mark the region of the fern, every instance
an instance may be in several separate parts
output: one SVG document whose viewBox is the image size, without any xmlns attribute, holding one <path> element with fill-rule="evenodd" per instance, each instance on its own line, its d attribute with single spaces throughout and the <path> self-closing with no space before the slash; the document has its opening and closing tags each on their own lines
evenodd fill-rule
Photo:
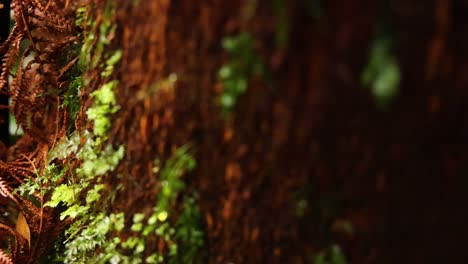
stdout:
<svg viewBox="0 0 468 264">
<path fill-rule="evenodd" d="M 12 258 L 2 250 L 0 248 L 0 263 L 5 264 L 12 264 L 14 263 Z"/>
</svg>

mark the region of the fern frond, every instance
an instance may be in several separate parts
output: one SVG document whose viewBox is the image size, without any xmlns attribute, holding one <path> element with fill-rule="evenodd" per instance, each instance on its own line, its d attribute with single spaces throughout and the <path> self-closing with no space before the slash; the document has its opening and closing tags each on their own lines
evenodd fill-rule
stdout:
<svg viewBox="0 0 468 264">
<path fill-rule="evenodd" d="M 0 195 L 1 195 L 6 198 L 12 199 L 14 200 L 15 198 L 13 194 L 11 192 L 9 187 L 4 181 L 0 179 Z"/>
<path fill-rule="evenodd" d="M 7 253 L 0 249 L 0 264 L 13 264 L 13 260 Z"/>
</svg>

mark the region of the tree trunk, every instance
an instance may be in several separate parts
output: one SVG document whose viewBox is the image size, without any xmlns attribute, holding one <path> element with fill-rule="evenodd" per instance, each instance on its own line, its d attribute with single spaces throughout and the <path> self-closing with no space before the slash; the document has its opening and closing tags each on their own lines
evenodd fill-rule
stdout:
<svg viewBox="0 0 468 264">
<path fill-rule="evenodd" d="M 349 263 L 458 263 L 468 258 L 465 246 L 468 241 L 468 233 L 464 225 L 468 218 L 465 208 L 468 166 L 466 108 L 467 87 L 468 6 L 462 1 L 373 1 L 369 0 L 337 1 L 274 0 L 222 1 L 201 0 L 115 1 L 112 12 L 107 1 L 89 0 L 87 7 L 95 23 L 84 26 L 85 30 L 111 21 L 116 27 L 107 37 L 103 55 L 98 57 L 95 68 L 88 67 L 84 74 L 85 84 L 80 93 L 81 108 L 76 118 L 76 132 L 97 130 L 87 111 L 96 104 L 96 92 L 115 79 L 117 110 L 112 113 L 112 123 L 103 141 L 110 146 L 125 146 L 125 153 L 118 166 L 94 182 L 104 184 L 103 192 L 115 195 L 103 212 L 124 212 L 126 227 L 107 236 L 118 234 L 120 241 L 128 241 L 136 232 L 131 225 L 136 214 L 148 216 L 168 182 L 164 177 L 164 167 L 180 149 L 189 149 L 197 163 L 193 171 L 176 167 L 185 187 L 171 205 L 175 213 L 158 220 L 174 223 L 182 214 L 185 197 L 197 197 L 204 234 L 204 245 L 195 259 L 200 263 L 340 263 L 342 257 Z M 23 153 L 47 153 L 68 135 L 63 129 L 70 123 L 68 112 L 58 108 L 57 112 L 49 111 L 42 119 L 55 117 L 59 132 L 40 140 L 34 137 L 40 125 L 26 132 L 36 150 Z M 49 208 L 40 219 L 49 235 L 39 235 L 37 211 L 29 219 L 34 239 L 50 245 L 70 220 L 58 222 L 60 210 Z M 174 241 L 156 236 L 146 239 L 143 257 L 155 252 L 166 254 Z M 23 178 L 35 179 L 34 173 L 9 179 L 12 169 L 3 164 L 0 180 L 19 186 Z M 83 162 L 72 155 L 56 164 L 70 164 L 73 169 L 82 169 Z M 110 73 L 104 73 L 109 60 L 121 50 L 122 57 Z M 46 157 L 10 166 L 44 167 Z M 392 85 L 393 93 L 382 95 L 380 88 Z M 78 180 L 64 177 L 59 180 L 60 185 Z M 54 1 L 59 7 L 68 5 L 68 1 Z M 60 94 L 51 98 L 64 103 Z M 107 249 L 96 247 L 96 255 Z M 50 59 L 49 64 L 57 64 L 58 59 Z"/>
</svg>

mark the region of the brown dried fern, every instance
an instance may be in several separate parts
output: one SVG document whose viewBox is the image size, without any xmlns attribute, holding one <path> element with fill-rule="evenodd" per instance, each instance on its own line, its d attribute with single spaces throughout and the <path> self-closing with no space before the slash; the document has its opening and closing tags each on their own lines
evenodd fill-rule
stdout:
<svg viewBox="0 0 468 264">
<path fill-rule="evenodd" d="M 13 260 L 7 253 L 0 249 L 0 264 L 13 264 Z"/>
<path fill-rule="evenodd" d="M 32 195 L 42 202 L 39 206 L 11 191 L 27 180 L 36 177 L 39 168 L 43 167 L 49 150 L 67 131 L 69 119 L 66 110 L 61 105 L 60 90 L 67 87 L 66 72 L 76 60 L 64 62 L 64 58 L 77 57 L 69 54 L 71 46 L 77 43 L 77 29 L 75 25 L 75 9 L 83 1 L 46 0 L 12 0 L 11 6 L 15 24 L 9 36 L 0 47 L 0 62 L 1 66 L 0 83 L 0 91 L 10 97 L 12 104 L 10 108 L 19 126 L 23 128 L 25 134 L 9 150 L 9 161 L 0 161 L 0 199 L 5 200 L 8 204 L 17 206 L 10 212 L 14 215 L 19 212 L 24 216 L 31 232 L 32 244 L 31 251 L 24 238 L 8 225 L 0 223 L 0 240 L 9 239 L 11 257 L 0 249 L 0 263 L 30 263 L 45 250 L 47 244 L 40 242 L 49 240 L 58 235 L 56 229 L 61 227 L 50 221 L 56 217 L 51 210 L 45 210 L 42 205 L 43 197 L 38 193 Z M 12 80 L 8 87 L 6 85 L 10 76 Z"/>
<path fill-rule="evenodd" d="M 0 178 L 0 195 L 8 199 L 10 199 L 16 203 L 17 205 L 18 203 L 18 202 L 12 193 L 9 186 L 2 180 Z"/>
</svg>

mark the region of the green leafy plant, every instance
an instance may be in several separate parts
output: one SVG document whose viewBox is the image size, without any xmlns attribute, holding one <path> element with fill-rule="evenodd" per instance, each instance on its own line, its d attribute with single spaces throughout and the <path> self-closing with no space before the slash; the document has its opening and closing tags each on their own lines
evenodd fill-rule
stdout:
<svg viewBox="0 0 468 264">
<path fill-rule="evenodd" d="M 332 245 L 331 247 L 318 253 L 314 260 L 313 264 L 346 264 L 348 263 L 341 249 L 338 245 Z"/>
<path fill-rule="evenodd" d="M 106 135 L 107 131 L 110 127 L 111 123 L 109 119 L 109 115 L 115 113 L 119 108 L 116 104 L 116 100 L 115 95 L 113 91 L 117 85 L 119 81 L 114 80 L 105 84 L 99 89 L 93 92 L 91 95 L 94 99 L 94 105 L 87 110 L 87 115 L 89 120 L 93 121 L 94 127 L 93 133 L 97 136 L 102 136 Z"/>
<path fill-rule="evenodd" d="M 175 237 L 179 242 L 180 254 L 177 255 L 170 259 L 170 263 L 203 263 L 203 256 L 201 252 L 204 245 L 204 235 L 202 226 L 200 210 L 196 203 L 197 199 L 197 195 L 195 195 L 185 197 L 183 206 L 183 210 L 176 223 L 175 228 Z"/>
<path fill-rule="evenodd" d="M 173 156 L 166 161 L 160 172 L 159 165 L 159 160 L 156 160 L 153 170 L 160 173 L 160 183 L 155 205 L 149 215 L 141 213 L 134 214 L 132 218 L 133 223 L 130 228 L 135 234 L 127 239 L 121 244 L 122 250 L 129 250 L 133 253 L 129 257 L 135 261 L 143 259 L 145 249 L 145 241 L 150 237 L 155 235 L 166 242 L 168 246 L 168 250 L 166 254 L 159 252 L 149 253 L 145 259 L 145 263 L 161 263 L 165 262 L 172 263 L 199 263 L 201 249 L 204 244 L 204 238 L 201 226 L 201 218 L 199 210 L 196 204 L 196 196 L 185 196 L 181 212 L 173 226 L 174 210 L 177 198 L 185 187 L 181 177 L 185 173 L 195 168 L 195 161 L 193 157 L 189 152 L 189 145 L 185 145 L 177 149 Z"/>
<path fill-rule="evenodd" d="M 144 263 L 162 263 L 166 260 L 170 263 L 200 263 L 200 251 L 204 243 L 204 238 L 201 223 L 201 216 L 196 201 L 196 196 L 185 196 L 183 200 L 182 209 L 178 217 L 175 210 L 177 200 L 185 186 L 181 178 L 186 172 L 193 170 L 196 164 L 194 158 L 189 152 L 190 146 L 186 145 L 177 149 L 172 157 L 167 160 L 159 172 L 159 160 L 155 161 L 154 171 L 160 173 L 160 183 L 156 202 L 151 214 L 137 213 L 131 217 L 132 223 L 128 228 L 135 234 L 122 240 L 119 234 L 125 227 L 124 222 L 125 218 L 123 212 L 108 214 L 95 209 L 98 203 L 102 201 L 101 193 L 105 188 L 105 184 L 98 184 L 90 185 L 91 182 L 99 182 L 99 176 L 113 169 L 114 164 L 123 157 L 123 152 L 108 153 L 102 156 L 108 157 L 116 154 L 115 160 L 108 164 L 109 170 L 100 172 L 94 169 L 89 172 L 83 169 L 87 160 L 82 162 L 83 166 L 76 171 L 76 183 L 62 184 L 54 188 L 52 197 L 45 205 L 55 207 L 62 203 L 67 209 L 61 213 L 61 219 L 69 218 L 76 219 L 65 233 L 66 237 L 64 254 L 56 259 L 64 263 Z M 155 236 L 161 238 L 168 244 L 168 250 L 166 254 L 155 252 L 149 254 L 145 246 L 147 239 Z M 92 141 L 86 141 L 84 146 L 78 149 L 76 156 L 81 157 L 80 152 L 90 152 L 82 157 L 99 156 L 88 151 L 94 151 Z M 62 152 L 76 151 L 70 142 L 57 145 Z M 86 189 L 86 195 L 84 200 L 78 198 Z"/>
<path fill-rule="evenodd" d="M 363 85 L 370 87 L 377 106 L 383 109 L 387 108 L 393 100 L 398 94 L 398 92 L 401 75 L 397 60 L 392 52 L 392 41 L 387 37 L 377 37 L 374 42 L 371 49 L 368 63 L 362 74 L 361 79 Z"/>
<path fill-rule="evenodd" d="M 265 72 L 265 68 L 258 57 L 254 49 L 254 38 L 249 34 L 244 32 L 235 36 L 224 38 L 222 42 L 222 46 L 230 54 L 230 60 L 219 69 L 218 77 L 223 86 L 223 91 L 218 100 L 222 110 L 226 114 L 232 112 L 239 96 L 243 95 L 247 89 L 249 80 L 253 75 L 262 76 Z"/>
<path fill-rule="evenodd" d="M 62 160 L 75 158 L 80 160 L 80 166 L 72 171 L 68 171 L 68 179 L 54 179 L 52 195 L 45 205 L 56 208 L 62 204 L 65 208 L 60 215 L 60 220 L 70 219 L 72 224 L 65 231 L 64 252 L 55 257 L 62 263 L 105 263 L 119 257 L 119 253 L 116 249 L 120 242 L 118 237 L 108 240 L 110 234 L 121 231 L 124 227 L 124 213 L 114 213 L 108 214 L 100 210 L 99 206 L 106 206 L 110 196 L 106 194 L 107 198 L 103 199 L 103 193 L 109 194 L 106 186 L 100 178 L 116 168 L 124 156 L 125 150 L 122 145 L 116 148 L 106 143 L 108 130 L 111 126 L 111 115 L 119 110 L 114 92 L 118 82 L 112 79 L 90 94 L 93 102 L 86 113 L 93 126 L 93 131 L 75 131 L 68 137 L 59 142 L 51 152 L 50 162 L 56 159 Z M 115 27 L 111 25 L 112 7 L 108 0 L 108 5 L 102 20 L 99 25 L 90 18 L 85 18 L 86 9 L 78 9 L 79 23 L 91 30 L 84 33 L 84 43 L 81 47 L 81 53 L 78 63 L 82 70 L 74 73 L 78 75 L 73 79 L 65 96 L 64 104 L 72 114 L 76 114 L 80 107 L 77 102 L 79 90 L 89 82 L 86 72 L 97 67 L 102 68 L 104 78 L 110 77 L 121 56 L 118 51 L 111 55 L 103 54 L 104 46 L 109 44 L 109 36 Z M 104 56 L 108 56 L 104 64 L 99 63 Z"/>
</svg>

